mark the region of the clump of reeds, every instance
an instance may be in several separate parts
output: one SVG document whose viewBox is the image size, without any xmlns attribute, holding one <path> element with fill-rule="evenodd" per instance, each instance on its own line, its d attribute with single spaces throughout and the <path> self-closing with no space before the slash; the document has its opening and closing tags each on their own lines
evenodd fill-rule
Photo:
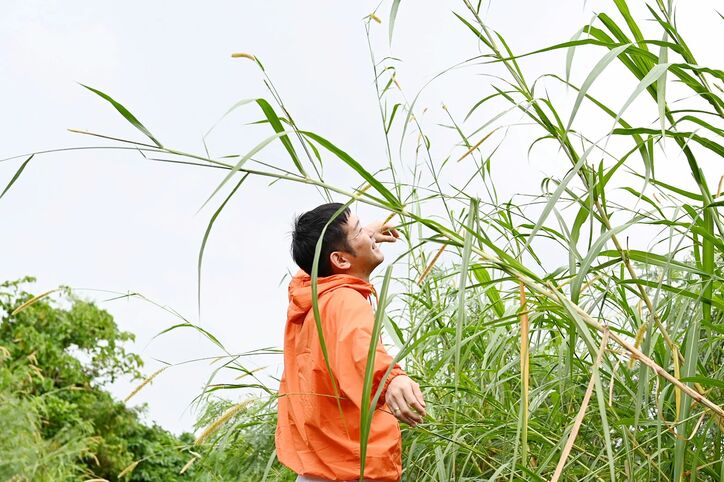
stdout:
<svg viewBox="0 0 724 482">
<path fill-rule="evenodd" d="M 472 92 L 466 116 L 443 108 L 445 126 L 458 135 L 450 155 L 441 159 L 431 150 L 429 127 L 397 83 L 395 60 L 386 56 L 372 66 L 387 157 L 383 172 L 376 172 L 324 137 L 298 127 L 257 58 L 246 54 L 236 55 L 257 61 L 274 101 L 259 99 L 235 104 L 260 109 L 271 134 L 245 155 L 217 158 L 165 148 L 125 107 L 94 89 L 152 142 L 131 142 L 150 159 L 228 171 L 209 199 L 237 175 L 243 176 L 212 217 L 207 230 L 249 175 L 312 186 L 326 197 L 363 202 L 398 215 L 407 249 L 385 276 L 385 289 L 404 294 L 385 307 L 390 318 L 377 317 L 375 331 L 385 322 L 401 344 L 399 356 L 424 389 L 431 415 L 426 423 L 405 432 L 405 480 L 616 480 L 641 481 L 724 480 L 722 445 L 724 382 L 724 226 L 720 180 L 717 190 L 701 166 L 705 160 L 724 157 L 724 75 L 718 66 L 701 66 L 678 28 L 672 2 L 639 3 L 614 0 L 571 40 L 522 54 L 513 52 L 504 38 L 482 19 L 481 4 L 462 0 L 455 17 L 483 53 L 461 64 L 493 79 L 483 92 Z M 570 167 L 542 180 L 542 192 L 522 193 L 511 199 L 498 198 L 493 168 L 507 131 L 519 127 L 518 114 L 529 124 L 531 146 L 547 142 Z M 627 101 L 614 106 L 596 95 L 596 84 L 614 63 L 622 66 L 631 85 Z M 534 79 L 526 78 L 523 58 L 566 53 L 565 66 Z M 356 179 L 327 183 L 320 174 L 324 162 L 343 162 Z M 232 406 L 201 433 L 197 445 L 223 428 L 230 418 L 243 415 L 244 403 Z M 658 115 L 654 123 L 639 125 L 630 122 L 628 109 L 634 102 L 647 103 Z M 583 76 L 571 69 L 574 52 L 581 49 L 600 58 Z M 670 180 L 661 174 L 672 149 L 684 160 L 685 172 Z M 288 156 L 287 163 L 259 161 L 265 146 L 280 142 Z M 603 137 L 589 132 L 587 120 L 603 120 L 611 126 Z M 391 4 L 390 35 L 401 2 Z M 367 33 L 380 21 L 376 13 L 367 18 Z M 633 15 L 629 3 L 646 12 L 644 18 Z M 364 392 L 374 399 L 368 372 Z M 371 403 L 363 413 L 363 424 L 369 424 Z M 362 182 L 370 187 L 366 192 L 353 189 Z M 571 109 L 565 107 L 568 95 L 575 96 Z"/>
</svg>

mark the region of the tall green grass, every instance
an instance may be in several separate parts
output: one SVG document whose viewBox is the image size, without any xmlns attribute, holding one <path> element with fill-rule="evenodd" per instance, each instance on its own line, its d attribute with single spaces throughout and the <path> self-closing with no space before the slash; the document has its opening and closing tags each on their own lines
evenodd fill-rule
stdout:
<svg viewBox="0 0 724 482">
<path fill-rule="evenodd" d="M 227 182 L 240 179 L 211 218 L 204 240 L 218 215 L 249 175 L 311 185 L 328 198 L 365 203 L 398 214 L 407 250 L 393 262 L 394 280 L 388 289 L 399 294 L 374 325 L 387 327 L 409 372 L 423 387 L 430 413 L 426 423 L 404 432 L 404 479 L 412 481 L 488 480 L 614 480 L 643 481 L 724 480 L 721 432 L 724 428 L 724 294 L 721 289 L 724 258 L 721 182 L 705 178 L 701 158 L 723 158 L 723 71 L 699 64 L 677 27 L 673 2 L 646 2 L 644 17 L 634 17 L 626 0 L 614 0 L 571 40 L 522 54 L 513 52 L 504 38 L 482 19 L 481 4 L 462 0 L 454 13 L 460 26 L 483 53 L 454 66 L 467 68 L 472 74 L 494 72 L 494 80 L 472 100 L 468 114 L 460 119 L 446 109 L 450 129 L 460 137 L 449 156 L 441 158 L 431 149 L 431 136 L 417 114 L 419 93 L 410 100 L 396 83 L 396 61 L 370 50 L 380 113 L 380 131 L 388 157 L 386 170 L 374 172 L 328 139 L 297 126 L 259 61 L 248 54 L 265 75 L 271 98 L 242 101 L 231 109 L 256 107 L 274 133 L 245 155 L 216 158 L 177 151 L 161 144 L 124 106 L 93 88 L 152 142 L 148 144 L 104 136 L 140 149 L 149 160 L 228 170 L 206 203 L 216 201 Z M 547 142 L 570 167 L 562 176 L 545 178 L 541 191 L 499 200 L 493 175 L 498 146 L 506 142 L 505 131 L 520 128 L 515 116 L 524 117 L 532 146 Z M 593 96 L 593 86 L 614 66 L 622 67 L 621 84 L 634 80 L 623 105 Z M 565 52 L 566 63 L 537 78 L 527 78 L 524 58 Z M 323 163 L 344 163 L 357 178 L 348 185 L 331 185 L 320 176 Z M 574 53 L 582 49 L 600 59 L 582 79 L 571 78 Z M 650 104 L 659 117 L 644 126 L 627 120 L 631 105 Z M 685 161 L 689 178 L 673 183 L 659 173 L 679 155 Z M 266 146 L 279 141 L 290 159 L 260 160 Z M 239 414 L 216 433 L 225 434 L 255 425 Z M 395 0 L 390 7 L 388 35 L 392 38 L 395 19 L 405 12 Z M 379 11 L 366 19 L 368 36 L 378 35 L 371 25 L 386 16 Z M 604 122 L 611 126 L 603 136 L 585 122 Z M 464 183 L 449 184 L 449 174 L 468 173 Z M 211 436 L 207 441 L 218 450 L 227 438 Z M 371 373 L 365 374 L 365 394 L 371 395 Z M 363 413 L 363 422 L 369 425 L 372 402 Z M 367 191 L 353 188 L 361 182 L 371 186 Z M 275 466 L 272 452 L 265 473 Z M 205 242 L 197 258 L 200 269 Z M 274 403 L 264 404 L 273 416 Z M 568 259 L 560 266 L 550 259 Z M 274 419 L 255 418 L 267 425 Z"/>
</svg>

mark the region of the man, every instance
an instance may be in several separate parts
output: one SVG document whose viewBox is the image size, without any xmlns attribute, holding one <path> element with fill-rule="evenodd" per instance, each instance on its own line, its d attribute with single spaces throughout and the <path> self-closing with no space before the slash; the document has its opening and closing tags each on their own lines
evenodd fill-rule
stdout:
<svg viewBox="0 0 724 482">
<path fill-rule="evenodd" d="M 347 209 L 330 221 L 343 205 L 331 202 L 303 214 L 295 222 L 292 244 L 292 256 L 301 270 L 289 284 L 289 303 L 284 346 L 284 369 L 279 390 L 276 447 L 279 460 L 300 475 L 297 481 L 356 481 L 360 474 L 360 417 L 362 404 L 369 404 L 372 400 L 362 400 L 362 391 L 370 344 L 376 343 L 372 394 L 376 392 L 393 359 L 385 350 L 380 340 L 372 340 L 374 315 L 369 297 L 376 293 L 369 281 L 370 274 L 384 259 L 378 243 L 395 241 L 400 235 L 394 228 L 378 223 L 363 228 L 358 218 Z M 418 385 L 395 363 L 385 383 L 372 419 L 367 448 L 364 481 L 387 482 L 399 481 L 401 476 L 401 437 L 398 420 L 415 426 L 425 414 L 425 404 Z M 311 273 L 316 245 L 325 226 L 330 222 L 323 238 L 318 270 L 318 303 L 323 334 L 334 384 L 327 369 L 312 308 Z"/>
</svg>

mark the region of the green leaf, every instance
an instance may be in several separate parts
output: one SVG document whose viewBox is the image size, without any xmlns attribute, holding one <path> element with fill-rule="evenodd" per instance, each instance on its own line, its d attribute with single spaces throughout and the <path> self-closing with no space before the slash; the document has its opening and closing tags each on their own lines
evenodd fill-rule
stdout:
<svg viewBox="0 0 724 482">
<path fill-rule="evenodd" d="M 223 209 L 249 175 L 247 172 L 241 179 L 214 213 L 209 222 L 203 237 L 198 256 L 197 269 L 197 301 L 199 313 L 200 315 L 201 307 L 201 272 L 203 255 L 208 238 L 215 221 Z"/>
<path fill-rule="evenodd" d="M 360 418 L 360 480 L 364 480 L 364 473 L 368 443 L 372 420 L 378 398 L 372 399 L 372 389 L 374 381 L 374 363 L 376 356 L 376 349 L 381 335 L 382 323 L 385 316 L 385 310 L 387 303 L 389 285 L 391 280 L 392 270 L 393 266 L 391 265 L 386 268 L 374 321 L 363 382 Z M 381 380 L 380 384 L 385 383 Z"/>
<path fill-rule="evenodd" d="M 716 379 L 711 378 L 702 376 L 692 376 L 690 377 L 682 377 L 680 380 L 684 382 L 698 383 L 699 384 L 706 387 L 710 387 L 724 389 L 724 380 Z"/>
<path fill-rule="evenodd" d="M 255 100 L 261 108 L 273 128 L 277 134 L 281 134 L 280 138 L 282 143 L 292 159 L 295 165 L 301 174 L 306 177 L 306 173 L 296 152 L 289 138 L 286 134 L 279 118 L 270 104 L 264 98 L 260 98 Z"/>
<path fill-rule="evenodd" d="M 257 100 L 258 99 L 252 98 L 243 99 L 233 104 L 212 126 L 204 135 L 203 138 L 205 138 L 217 127 L 220 122 L 224 119 L 232 112 L 238 108 L 244 105 L 248 104 Z M 258 121 L 260 124 L 266 121 Z"/>
<path fill-rule="evenodd" d="M 619 111 L 615 119 L 614 124 L 615 125 L 628 107 L 638 96 L 642 92 L 655 82 L 670 68 L 671 64 L 669 62 L 664 64 L 657 64 L 643 77 L 637 86 Z"/>
<path fill-rule="evenodd" d="M 640 218 L 635 219 L 613 229 L 605 232 L 594 242 L 586 256 L 582 261 L 578 272 L 575 277 L 571 282 L 571 300 L 575 303 L 579 303 L 580 291 L 583 282 L 588 274 L 594 259 L 598 256 L 605 244 L 614 236 L 637 222 Z"/>
<path fill-rule="evenodd" d="M 390 203 L 392 208 L 400 208 L 402 203 L 386 188 L 370 173 L 362 167 L 362 165 L 345 152 L 326 139 L 312 132 L 305 131 L 301 131 L 301 134 L 313 140 L 331 152 L 353 169 L 368 183 L 373 187 Z"/>
<path fill-rule="evenodd" d="M 454 15 L 482 42 L 489 48 L 490 48 L 492 51 L 493 47 L 487 38 L 468 21 L 457 13 L 453 12 Z"/>
<path fill-rule="evenodd" d="M 575 50 L 575 45 L 568 48 L 566 52 L 565 75 L 565 80 L 568 81 L 570 80 L 570 73 L 574 56 Z M 577 41 L 582 34 L 584 29 L 579 29 L 573 36 L 570 41 L 573 42 Z"/>
<path fill-rule="evenodd" d="M 524 252 L 530 245 L 535 236 L 541 228 L 561 196 L 565 191 L 572 178 L 577 175 L 582 168 L 588 156 L 595 146 L 591 146 L 583 153 L 574 166 L 561 181 L 556 189 L 547 202 L 535 226 L 528 236 L 526 243 L 523 249 Z"/>
<path fill-rule="evenodd" d="M 623 17 L 625 21 L 632 33 L 636 41 L 645 47 L 644 39 L 643 35 L 634 19 L 631 15 L 626 0 L 614 0 L 615 5 Z"/>
<path fill-rule="evenodd" d="M 455 382 L 456 392 L 459 385 L 460 363 L 460 356 L 462 333 L 466 317 L 465 293 L 468 274 L 468 269 L 472 251 L 472 233 L 476 223 L 478 208 L 478 204 L 477 200 L 471 198 L 468 213 L 467 229 L 465 234 L 462 258 L 460 268 L 460 277 L 457 289 L 458 293 L 456 319 L 455 346 Z"/>
<path fill-rule="evenodd" d="M 390 12 L 389 27 L 389 42 L 391 46 L 392 40 L 394 28 L 401 0 L 393 0 Z"/>
<path fill-rule="evenodd" d="M 673 269 L 685 271 L 697 275 L 704 275 L 705 273 L 693 266 L 674 260 L 662 255 L 636 250 L 627 250 L 626 255 L 632 260 L 638 262 L 661 267 L 668 269 Z M 620 258 L 622 254 L 615 250 L 604 250 L 599 253 L 599 256 L 601 256 Z"/>
<path fill-rule="evenodd" d="M 724 299 L 716 296 L 709 298 L 700 292 L 695 292 L 687 289 L 653 281 L 640 279 L 636 280 L 624 279 L 617 282 L 627 285 L 641 285 L 653 288 L 660 288 L 665 291 L 669 292 L 673 294 L 685 297 L 701 302 L 708 302 L 719 309 L 724 311 Z"/>
<path fill-rule="evenodd" d="M 702 137 L 692 132 L 676 132 L 664 129 L 663 134 L 670 137 L 682 140 L 685 142 L 690 139 L 720 156 L 724 156 L 724 146 L 710 139 Z M 662 131 L 646 128 L 637 128 L 627 129 L 617 128 L 612 131 L 612 134 L 617 135 L 642 134 L 661 134 Z"/>
<path fill-rule="evenodd" d="M 110 103 L 124 118 L 145 135 L 158 147 L 163 147 L 159 141 L 154 137 L 146 127 L 142 125 L 138 119 L 122 105 L 106 94 L 98 90 L 80 83 L 80 85 L 98 95 Z"/>
<path fill-rule="evenodd" d="M 472 270 L 474 275 L 482 286 L 483 285 L 485 293 L 491 303 L 491 305 L 498 316 L 501 318 L 505 315 L 505 309 L 498 290 L 492 280 L 487 270 L 481 264 L 472 264 Z"/>
<path fill-rule="evenodd" d="M 9 182 L 3 191 L 0 195 L 0 199 L 8 192 L 11 187 L 17 180 L 26 167 L 27 165 L 34 156 L 34 153 L 24 161 Z"/>
<path fill-rule="evenodd" d="M 220 348 L 225 351 L 223 344 L 212 334 L 210 332 L 199 326 L 189 322 L 185 322 L 183 323 L 179 323 L 165 329 L 156 334 L 152 339 L 152 340 L 166 333 L 176 330 L 180 328 L 191 328 L 201 333 L 213 343 Z"/>
<path fill-rule="evenodd" d="M 253 148 L 243 156 L 239 160 L 228 173 L 222 181 L 200 207 L 199 211 L 203 209 L 209 202 L 229 180 L 232 176 L 238 172 L 249 159 L 264 148 L 274 140 L 286 134 L 286 132 L 280 132 L 267 138 Z"/>
<path fill-rule="evenodd" d="M 608 51 L 593 68 L 584 81 L 579 90 L 578 95 L 574 103 L 568 123 L 566 127 L 566 131 L 569 131 L 581 103 L 592 84 L 595 80 L 605 69 L 608 65 L 622 53 L 632 45 L 630 44 L 626 44 Z"/>
</svg>

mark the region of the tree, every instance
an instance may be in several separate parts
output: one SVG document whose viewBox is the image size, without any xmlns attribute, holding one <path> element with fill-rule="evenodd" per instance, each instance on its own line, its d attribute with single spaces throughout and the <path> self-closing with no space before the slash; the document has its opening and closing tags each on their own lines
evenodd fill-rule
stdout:
<svg viewBox="0 0 724 482">
<path fill-rule="evenodd" d="M 32 277 L 0 284 L 0 423 L 6 429 L 0 445 L 0 480 L 56 481 L 76 480 L 80 477 L 140 481 L 172 481 L 181 478 L 179 473 L 190 456 L 183 450 L 194 441 L 190 433 L 178 437 L 155 425 L 149 427 L 139 422 L 140 409 L 130 409 L 102 389 L 105 384 L 123 375 L 139 378 L 142 361 L 139 356 L 126 350 L 125 344 L 135 338 L 133 334 L 119 330 L 111 315 L 93 304 L 80 299 L 65 287 L 57 291 L 57 300 L 47 296 L 34 297 L 21 289 Z"/>
</svg>

